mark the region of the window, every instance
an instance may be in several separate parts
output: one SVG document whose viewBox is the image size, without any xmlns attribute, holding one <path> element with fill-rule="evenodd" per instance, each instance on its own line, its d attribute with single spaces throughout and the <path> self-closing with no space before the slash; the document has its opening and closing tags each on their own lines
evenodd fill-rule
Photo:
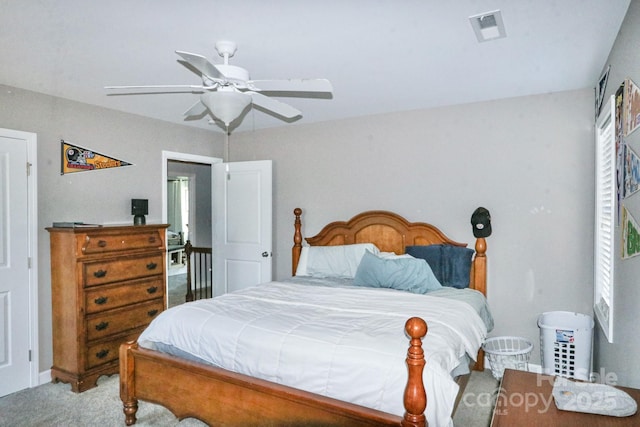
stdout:
<svg viewBox="0 0 640 427">
<path fill-rule="evenodd" d="M 614 308 L 613 304 L 614 278 L 614 230 L 617 187 L 616 181 L 615 111 L 614 95 L 604 107 L 597 120 L 595 129 L 596 143 L 596 193 L 594 273 L 594 309 L 595 315 L 609 342 L 613 342 L 613 330 Z"/>
</svg>

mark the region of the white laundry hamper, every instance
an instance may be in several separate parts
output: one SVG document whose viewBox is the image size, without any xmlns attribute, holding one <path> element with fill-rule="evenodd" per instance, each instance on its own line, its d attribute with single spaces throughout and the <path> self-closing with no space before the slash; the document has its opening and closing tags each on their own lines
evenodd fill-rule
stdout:
<svg viewBox="0 0 640 427">
<path fill-rule="evenodd" d="M 579 379 L 587 381 L 590 379 L 592 342 L 594 321 L 591 316 L 579 313 L 562 311 L 544 312 L 538 318 L 538 325 L 540 329 L 540 349 L 543 373 L 547 374 Z"/>
</svg>

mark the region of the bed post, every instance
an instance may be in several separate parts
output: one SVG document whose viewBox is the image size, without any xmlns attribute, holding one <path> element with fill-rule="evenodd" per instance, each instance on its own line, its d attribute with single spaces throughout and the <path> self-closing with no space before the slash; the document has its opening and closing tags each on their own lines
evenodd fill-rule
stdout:
<svg viewBox="0 0 640 427">
<path fill-rule="evenodd" d="M 474 273 L 474 289 L 479 291 L 486 296 L 486 277 L 487 273 L 486 264 L 486 251 L 487 247 L 485 238 L 477 238 L 475 246 Z"/>
<path fill-rule="evenodd" d="M 301 252 L 302 246 L 301 221 L 300 216 L 301 218 L 302 208 L 295 208 L 293 212 L 295 216 L 294 227 L 294 245 L 292 249 L 292 276 L 295 276 Z"/>
<path fill-rule="evenodd" d="M 134 372 L 134 358 L 130 353 L 132 349 L 136 349 L 139 345 L 134 341 L 131 341 L 121 344 L 119 351 L 120 363 L 120 397 L 123 403 L 123 411 L 125 415 L 125 422 L 128 427 L 136 423 L 136 413 L 138 409 L 138 401 L 135 395 Z"/>
<path fill-rule="evenodd" d="M 487 261 L 486 254 L 487 247 L 485 238 L 476 238 L 475 251 L 476 251 L 473 271 L 474 277 L 474 288 L 486 296 L 487 267 L 486 265 Z M 479 371 L 484 371 L 484 352 L 481 347 L 478 352 L 478 353 L 474 370 Z"/>
<path fill-rule="evenodd" d="M 406 332 L 411 339 L 406 361 L 408 368 L 408 379 L 404 395 L 405 414 L 401 423 L 401 427 L 427 427 L 427 421 L 424 413 L 427 403 L 426 393 L 423 382 L 423 371 L 425 363 L 424 354 L 422 347 L 422 338 L 427 334 L 427 323 L 422 319 L 417 317 L 413 317 L 406 321 L 405 328 Z"/>
</svg>

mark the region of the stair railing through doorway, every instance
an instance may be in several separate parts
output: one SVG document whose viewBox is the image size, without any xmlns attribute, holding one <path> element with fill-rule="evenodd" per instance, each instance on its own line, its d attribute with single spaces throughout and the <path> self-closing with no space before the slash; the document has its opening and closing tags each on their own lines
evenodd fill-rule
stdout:
<svg viewBox="0 0 640 427">
<path fill-rule="evenodd" d="M 185 245 L 185 249 L 187 272 L 187 292 L 184 300 L 188 302 L 200 299 L 212 298 L 213 281 L 212 248 L 198 247 L 194 247 L 188 239 Z"/>
</svg>

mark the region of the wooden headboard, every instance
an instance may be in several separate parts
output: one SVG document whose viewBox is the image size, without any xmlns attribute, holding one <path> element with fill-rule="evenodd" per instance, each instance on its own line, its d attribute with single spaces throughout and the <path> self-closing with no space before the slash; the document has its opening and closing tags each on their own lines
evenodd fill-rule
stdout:
<svg viewBox="0 0 640 427">
<path fill-rule="evenodd" d="M 406 246 L 418 245 L 445 244 L 463 247 L 468 245 L 454 241 L 450 239 L 435 226 L 421 222 L 410 222 L 399 215 L 392 212 L 376 210 L 363 212 L 346 221 L 336 221 L 325 226 L 316 236 L 305 238 L 306 242 L 311 246 L 325 246 L 364 243 L 373 243 L 383 252 L 405 253 Z M 484 238 L 477 238 L 470 276 L 470 288 L 475 289 L 486 295 L 486 242 Z M 295 275 L 302 248 L 301 219 L 302 209 L 297 208 L 293 211 L 295 216 L 294 229 L 294 245 L 292 251 L 292 274 Z"/>
</svg>

